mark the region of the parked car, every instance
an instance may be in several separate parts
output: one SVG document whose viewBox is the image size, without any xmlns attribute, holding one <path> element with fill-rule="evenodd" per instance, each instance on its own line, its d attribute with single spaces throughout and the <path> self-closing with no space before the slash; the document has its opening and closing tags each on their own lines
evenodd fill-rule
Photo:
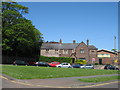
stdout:
<svg viewBox="0 0 120 90">
<path fill-rule="evenodd" d="M 115 66 L 111 65 L 107 64 L 109 65 L 105 65 L 104 69 L 109 70 L 118 70 L 120 69 Z"/>
<path fill-rule="evenodd" d="M 53 61 L 55 62 L 47 63 L 52 67 L 57 67 L 55 66 L 60 64 L 60 62 Z"/>
<path fill-rule="evenodd" d="M 85 65 L 81 66 L 81 68 L 90 69 L 94 69 L 94 66 L 91 64 L 83 64 Z"/>
<path fill-rule="evenodd" d="M 31 66 L 36 66 L 36 62 L 30 61 L 27 63 Z"/>
<path fill-rule="evenodd" d="M 55 66 L 60 68 L 62 67 L 63 68 L 72 68 L 72 66 L 68 63 L 62 63 L 58 65 Z"/>
<path fill-rule="evenodd" d="M 40 66 L 51 67 L 48 63 L 44 62 L 36 62 L 36 66 Z"/>
<path fill-rule="evenodd" d="M 74 68 L 80 68 L 84 65 L 82 64 L 75 64 L 71 66 Z"/>
<path fill-rule="evenodd" d="M 28 63 L 22 60 L 15 60 L 13 63 L 13 65 L 24 65 L 28 66 Z"/>
</svg>

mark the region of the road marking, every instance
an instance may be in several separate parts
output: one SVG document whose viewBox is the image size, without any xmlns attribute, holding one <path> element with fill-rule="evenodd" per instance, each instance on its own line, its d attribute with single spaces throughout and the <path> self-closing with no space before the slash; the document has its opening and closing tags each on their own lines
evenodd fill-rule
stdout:
<svg viewBox="0 0 120 90">
<path fill-rule="evenodd" d="M 42 87 L 48 87 L 55 88 L 53 87 L 58 88 L 72 88 L 70 87 L 57 87 L 53 86 L 41 85 L 36 85 L 25 83 L 17 81 L 11 80 L 10 81 L 10 82 L 19 84 L 29 86 L 34 86 L 37 87 L 35 86 L 39 87 L 41 86 Z M 0 76 L 0 77 L 6 80 L 10 80 L 9 79 L 1 75 Z"/>
<path fill-rule="evenodd" d="M 105 83 L 93 85 L 85 86 L 84 86 L 80 88 L 92 87 L 105 85 L 109 84 L 116 83 L 120 82 L 120 81 L 115 81 L 113 82 Z"/>
<path fill-rule="evenodd" d="M 53 86 L 41 85 L 35 85 L 21 82 L 12 80 L 11 79 L 10 82 L 19 84 L 28 86 L 32 86 L 37 87 L 35 86 L 40 87 L 48 87 L 55 88 L 53 87 L 58 88 L 73 88 L 71 87 L 57 87 Z M 105 85 L 109 84 L 116 83 L 120 82 L 120 81 L 115 81 L 113 82 L 105 83 L 93 85 L 85 86 L 81 86 L 77 88 L 83 88 L 92 87 Z M 0 77 L 6 80 L 9 80 L 9 79 L 1 75 L 0 76 Z"/>
<path fill-rule="evenodd" d="M 8 80 L 9 79 L 5 77 L 1 75 L 0 75 L 1 78 Z"/>
</svg>

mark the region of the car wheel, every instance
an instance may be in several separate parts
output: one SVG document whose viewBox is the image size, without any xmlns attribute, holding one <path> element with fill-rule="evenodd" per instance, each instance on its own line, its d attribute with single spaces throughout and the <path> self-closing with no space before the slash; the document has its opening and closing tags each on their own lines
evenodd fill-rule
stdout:
<svg viewBox="0 0 120 90">
<path fill-rule="evenodd" d="M 57 66 L 60 68 L 61 68 L 61 66 Z"/>
<path fill-rule="evenodd" d="M 116 68 L 116 70 L 119 70 L 119 68 Z"/>
</svg>

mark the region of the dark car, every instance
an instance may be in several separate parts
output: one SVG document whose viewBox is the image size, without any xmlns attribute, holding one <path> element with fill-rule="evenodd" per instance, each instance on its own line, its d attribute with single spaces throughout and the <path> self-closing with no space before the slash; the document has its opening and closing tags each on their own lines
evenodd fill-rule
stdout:
<svg viewBox="0 0 120 90">
<path fill-rule="evenodd" d="M 44 62 L 36 62 L 36 66 L 40 66 L 51 67 L 48 63 Z"/>
<path fill-rule="evenodd" d="M 117 66 L 109 65 L 105 65 L 104 69 L 109 70 L 119 70 L 119 68 L 115 67 Z"/>
<path fill-rule="evenodd" d="M 29 66 L 36 66 L 36 62 L 30 61 L 28 62 Z"/>
<path fill-rule="evenodd" d="M 82 68 L 80 67 L 84 65 L 81 64 L 75 64 L 71 66 L 74 68 Z"/>
<path fill-rule="evenodd" d="M 13 65 L 26 65 L 27 67 L 28 63 L 22 60 L 15 60 L 13 63 Z"/>
</svg>

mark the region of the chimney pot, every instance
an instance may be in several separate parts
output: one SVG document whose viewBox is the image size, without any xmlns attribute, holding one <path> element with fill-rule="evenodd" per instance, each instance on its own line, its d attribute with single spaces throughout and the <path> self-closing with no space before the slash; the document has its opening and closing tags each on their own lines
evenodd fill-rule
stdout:
<svg viewBox="0 0 120 90">
<path fill-rule="evenodd" d="M 73 40 L 73 43 L 76 43 L 76 40 Z"/>
<path fill-rule="evenodd" d="M 62 44 L 62 40 L 61 38 L 59 43 Z"/>
<path fill-rule="evenodd" d="M 87 38 L 87 46 L 89 46 L 89 40 Z"/>
</svg>

